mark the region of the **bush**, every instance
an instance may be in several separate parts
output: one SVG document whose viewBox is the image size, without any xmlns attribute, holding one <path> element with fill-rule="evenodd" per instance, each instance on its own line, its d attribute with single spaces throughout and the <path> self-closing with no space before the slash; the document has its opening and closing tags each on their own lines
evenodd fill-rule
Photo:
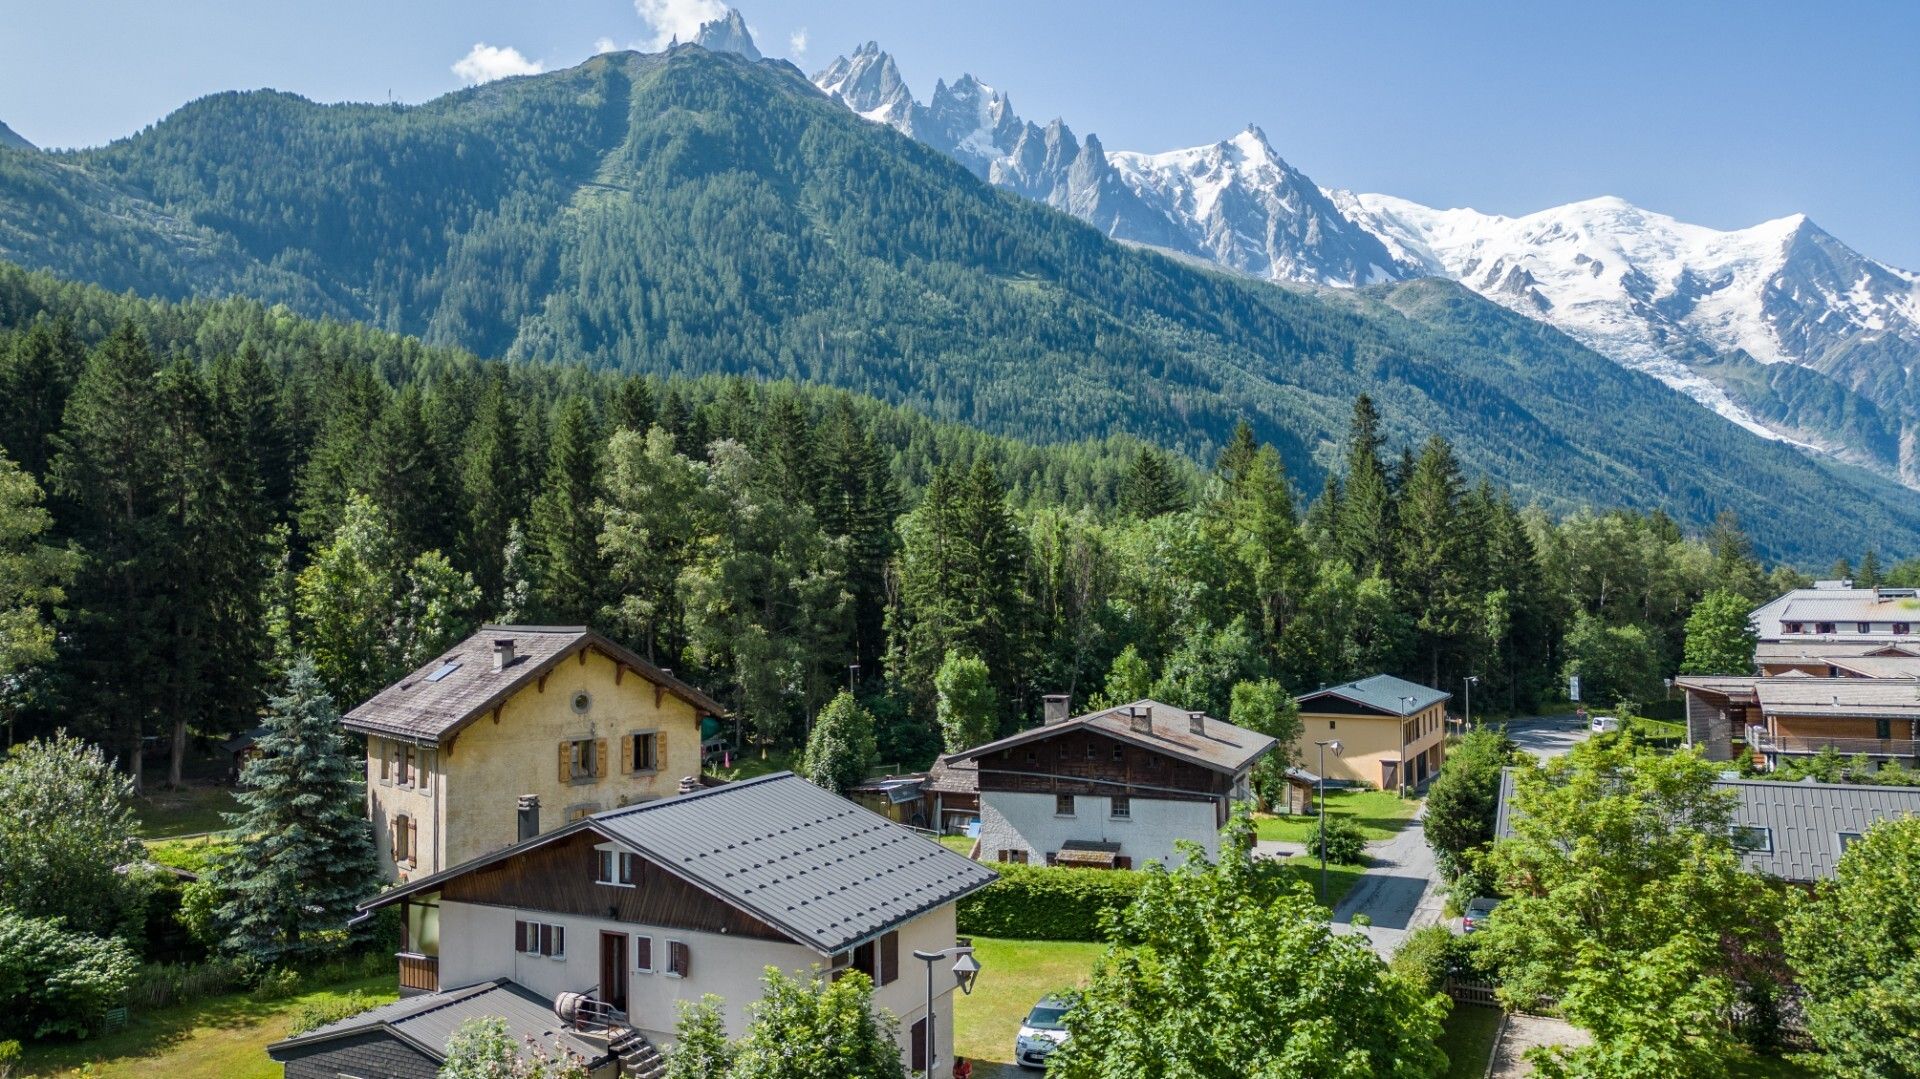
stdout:
<svg viewBox="0 0 1920 1079">
<path fill-rule="evenodd" d="M 36 1039 L 61 1034 L 85 1036 L 108 1009 L 120 1003 L 134 978 L 137 960 L 124 942 L 66 930 L 63 918 L 29 918 L 9 912 L 0 912 L 0 1034 L 23 1033 Z"/>
<path fill-rule="evenodd" d="M 245 973 L 238 964 L 223 959 L 210 962 L 193 964 L 173 963 L 150 963 L 140 968 L 127 995 L 130 1002 L 149 1008 L 162 1008 L 178 1002 L 199 1000 L 226 992 L 245 981 Z"/>
<path fill-rule="evenodd" d="M 959 931 L 964 934 L 1031 940 L 1101 941 L 1100 923 L 1103 911 L 1123 909 L 1132 902 L 1147 874 L 1141 871 L 1079 869 L 1018 865 L 989 864 L 1001 879 L 960 901 L 957 914 Z"/>
<path fill-rule="evenodd" d="M 342 997 L 298 1005 L 293 1011 L 290 1019 L 289 1036 L 297 1036 L 362 1013 L 375 1006 L 375 1001 L 362 992 L 355 990 Z"/>
<path fill-rule="evenodd" d="M 251 994 L 255 1000 L 268 1001 L 283 999 L 294 995 L 299 992 L 302 982 L 300 971 L 291 968 L 275 966 L 262 972 L 254 984 Z"/>
<path fill-rule="evenodd" d="M 1357 824 L 1344 814 L 1325 814 L 1317 819 L 1304 852 L 1315 857 L 1320 855 L 1323 826 L 1325 831 L 1325 857 L 1331 863 L 1359 865 L 1364 861 L 1365 838 Z"/>
<path fill-rule="evenodd" d="M 1448 926 L 1436 924 L 1426 926 L 1409 933 L 1391 960 L 1390 966 L 1394 974 L 1430 993 L 1442 992 L 1448 978 L 1458 967 L 1459 939 Z"/>
</svg>

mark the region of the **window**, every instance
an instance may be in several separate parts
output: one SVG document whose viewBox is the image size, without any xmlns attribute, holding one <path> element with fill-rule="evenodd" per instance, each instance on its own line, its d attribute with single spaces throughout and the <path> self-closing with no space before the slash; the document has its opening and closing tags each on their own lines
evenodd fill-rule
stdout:
<svg viewBox="0 0 1920 1079">
<path fill-rule="evenodd" d="M 1059 744 L 1057 754 L 1059 759 L 1065 761 L 1068 756 L 1068 746 L 1063 742 Z"/>
<path fill-rule="evenodd" d="M 1070 794 L 1056 794 L 1055 816 L 1075 816 L 1075 796 Z"/>
<path fill-rule="evenodd" d="M 1815 632 L 1819 634 L 1833 634 L 1835 631 L 1835 624 L 1826 622 L 1815 623 Z"/>
<path fill-rule="evenodd" d="M 1097 747 L 1090 742 L 1086 748 L 1086 758 L 1089 762 L 1095 760 L 1097 756 Z"/>
<path fill-rule="evenodd" d="M 636 871 L 635 866 L 636 856 L 630 853 L 608 849 L 596 850 L 596 883 L 625 887 L 634 887 Z"/>
<path fill-rule="evenodd" d="M 1127 820 L 1131 818 L 1130 803 L 1130 796 L 1115 795 L 1110 799 L 1110 816 L 1115 819 Z"/>
<path fill-rule="evenodd" d="M 649 772 L 658 770 L 660 766 L 660 739 L 657 732 L 631 734 L 628 739 L 627 762 L 627 770 L 631 772 Z"/>
<path fill-rule="evenodd" d="M 1332 720 L 1328 720 L 1328 730 L 1331 731 L 1335 729 L 1336 725 L 1336 721 Z"/>
<path fill-rule="evenodd" d="M 370 748 L 377 747 L 379 755 L 379 766 L 378 779 L 383 784 L 391 784 L 392 778 L 393 760 L 390 746 L 385 740 L 377 739 L 371 739 Z"/>
<path fill-rule="evenodd" d="M 414 786 L 416 760 L 416 747 L 409 745 L 403 745 L 400 750 L 398 781 L 401 786 Z"/>
<path fill-rule="evenodd" d="M 393 817 L 390 828 L 390 854 L 394 864 L 402 866 L 412 866 L 417 860 L 417 829 L 413 820 L 410 816 L 402 814 Z"/>
<path fill-rule="evenodd" d="M 1890 719 L 1885 717 L 1875 719 L 1875 738 L 1882 740 L 1886 740 L 1891 738 L 1891 732 Z"/>
<path fill-rule="evenodd" d="M 1772 853 L 1771 828 L 1756 826 L 1734 825 L 1730 832 L 1731 840 L 1736 849 L 1744 853 Z"/>
<path fill-rule="evenodd" d="M 449 659 L 445 661 L 437 668 L 427 676 L 425 680 L 430 683 L 436 683 L 451 675 L 460 668 L 461 662 Z"/>
<path fill-rule="evenodd" d="M 684 978 L 690 974 L 690 952 L 689 947 L 685 942 L 669 940 L 668 945 L 668 966 L 666 972 L 669 976 Z"/>
<path fill-rule="evenodd" d="M 605 774 L 606 739 L 576 739 L 559 743 L 559 777 L 562 782 L 576 783 L 596 781 Z"/>
<path fill-rule="evenodd" d="M 416 955 L 439 956 L 439 910 L 436 902 L 403 901 L 402 940 L 402 951 Z"/>
<path fill-rule="evenodd" d="M 1906 622 L 1896 622 L 1892 624 L 1892 632 L 1897 635 L 1905 635 L 1910 633 L 1911 629 L 1911 624 Z"/>
<path fill-rule="evenodd" d="M 1798 634 L 1803 632 L 1803 624 L 1798 622 L 1787 622 L 1783 624 L 1783 632 L 1790 634 Z"/>
<path fill-rule="evenodd" d="M 1021 864 L 1028 864 L 1028 852 L 1024 849 L 1000 849 L 997 855 L 997 860 L 1002 863 Z"/>
<path fill-rule="evenodd" d="M 1125 746 L 1117 744 L 1112 748 L 1112 760 L 1116 763 L 1120 763 L 1124 762 L 1125 756 Z"/>
<path fill-rule="evenodd" d="M 932 1063 L 928 1058 L 928 1020 L 924 1017 L 915 1021 L 911 1028 L 910 1041 L 910 1070 L 931 1075 Z"/>
<path fill-rule="evenodd" d="M 515 920 L 515 950 L 528 956 L 543 956 L 555 959 L 565 959 L 565 926 L 550 923 Z"/>
<path fill-rule="evenodd" d="M 652 937 L 639 936 L 634 938 L 635 960 L 635 968 L 637 972 L 646 973 L 652 973 L 654 969 L 652 950 Z"/>
<path fill-rule="evenodd" d="M 1839 832 L 1838 837 L 1841 851 L 1843 854 L 1853 845 L 1862 839 L 1862 833 L 1852 832 Z"/>
<path fill-rule="evenodd" d="M 1856 623 L 1858 633 L 1865 634 L 1871 632 L 1871 624 L 1866 622 Z"/>
<path fill-rule="evenodd" d="M 1029 749 L 1026 754 L 1026 763 L 1030 765 L 1038 765 L 1038 755 L 1036 750 Z"/>
</svg>

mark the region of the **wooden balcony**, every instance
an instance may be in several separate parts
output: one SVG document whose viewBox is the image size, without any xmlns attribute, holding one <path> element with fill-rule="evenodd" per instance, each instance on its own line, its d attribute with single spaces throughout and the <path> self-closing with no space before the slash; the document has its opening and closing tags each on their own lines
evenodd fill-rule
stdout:
<svg viewBox="0 0 1920 1079">
<path fill-rule="evenodd" d="M 397 954 L 399 988 L 402 995 L 439 991 L 438 957 L 403 952 Z"/>
<path fill-rule="evenodd" d="M 1870 757 L 1901 758 L 1920 757 L 1920 740 L 1911 739 L 1847 737 L 1816 737 L 1768 734 L 1763 728 L 1750 728 L 1747 741 L 1750 748 L 1766 754 L 1814 755 L 1829 745 L 1842 756 L 1866 755 Z"/>
</svg>

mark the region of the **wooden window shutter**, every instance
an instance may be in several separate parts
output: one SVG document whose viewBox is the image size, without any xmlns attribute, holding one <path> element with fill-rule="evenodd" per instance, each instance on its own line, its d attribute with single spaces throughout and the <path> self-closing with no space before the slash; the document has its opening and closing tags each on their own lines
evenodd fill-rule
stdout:
<svg viewBox="0 0 1920 1079">
<path fill-rule="evenodd" d="M 390 858 L 397 863 L 401 860 L 401 827 L 405 818 L 401 816 L 396 816 L 389 819 L 389 848 Z"/>
<path fill-rule="evenodd" d="M 653 971 L 653 964 L 651 950 L 652 938 L 641 936 L 635 938 L 634 944 L 635 950 L 635 965 L 637 970 L 648 972 Z"/>
<path fill-rule="evenodd" d="M 637 736 L 629 734 L 621 737 L 622 748 L 620 752 L 619 770 L 622 775 L 630 774 L 634 769 L 635 755 L 633 750 L 637 740 Z"/>
<path fill-rule="evenodd" d="M 551 955 L 553 947 L 553 936 L 554 926 L 549 923 L 538 923 L 538 947 L 534 950 L 543 955 Z"/>
<path fill-rule="evenodd" d="M 417 847 L 418 831 L 410 817 L 406 833 L 407 847 L 407 859 L 416 865 L 418 861 Z"/>
<path fill-rule="evenodd" d="M 392 765 L 390 753 L 390 744 L 383 739 L 374 739 L 373 744 L 378 753 L 379 765 L 378 777 L 380 782 L 384 784 L 392 784 Z"/>
<path fill-rule="evenodd" d="M 914 1023 L 911 1029 L 910 1069 L 915 1071 L 924 1072 L 929 1069 L 927 1037 L 927 1019 L 923 1017 Z"/>
<path fill-rule="evenodd" d="M 524 953 L 528 950 L 527 946 L 528 940 L 528 923 L 523 920 L 516 920 L 514 924 L 515 928 L 515 952 Z"/>
<path fill-rule="evenodd" d="M 558 779 L 563 783 L 570 781 L 572 777 L 571 770 L 571 743 L 562 740 L 558 747 Z"/>
<path fill-rule="evenodd" d="M 666 747 L 666 731 L 661 731 L 653 735 L 653 759 L 650 764 L 654 769 L 663 771 L 667 768 Z"/>
<path fill-rule="evenodd" d="M 593 776 L 598 779 L 608 774 L 607 764 L 608 752 L 608 739 L 601 738 L 594 740 Z"/>
<path fill-rule="evenodd" d="M 687 977 L 690 973 L 690 951 L 688 946 L 685 942 L 677 941 L 669 941 L 669 972 L 682 977 Z"/>
<path fill-rule="evenodd" d="M 884 934 L 880 941 L 880 953 L 878 985 L 884 986 L 898 979 L 899 975 L 899 935 L 897 931 Z"/>
</svg>

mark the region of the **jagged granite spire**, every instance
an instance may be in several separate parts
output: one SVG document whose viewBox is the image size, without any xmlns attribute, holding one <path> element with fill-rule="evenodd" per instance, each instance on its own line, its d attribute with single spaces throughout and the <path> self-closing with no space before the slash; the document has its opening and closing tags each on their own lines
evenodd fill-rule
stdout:
<svg viewBox="0 0 1920 1079">
<path fill-rule="evenodd" d="M 763 58 L 754 42 L 743 17 L 737 9 L 729 8 L 723 18 L 702 24 L 691 42 L 713 52 L 734 52 L 756 61 Z"/>
</svg>

